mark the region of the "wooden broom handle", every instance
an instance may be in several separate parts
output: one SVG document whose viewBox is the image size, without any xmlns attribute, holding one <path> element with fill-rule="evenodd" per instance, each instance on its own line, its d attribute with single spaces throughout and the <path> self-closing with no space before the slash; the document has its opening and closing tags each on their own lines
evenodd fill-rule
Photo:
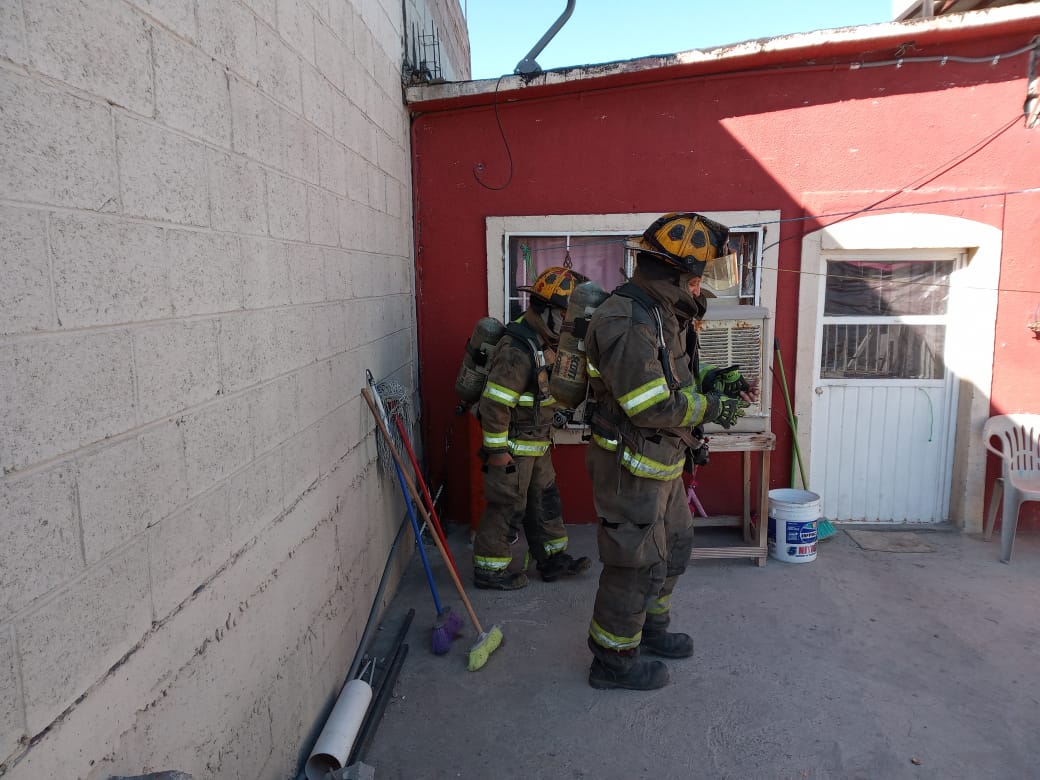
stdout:
<svg viewBox="0 0 1040 780">
<path fill-rule="evenodd" d="M 373 415 L 398 468 L 403 476 L 412 497 L 413 504 L 418 508 L 427 524 L 433 529 L 434 526 L 424 506 L 421 498 L 411 478 L 403 466 L 402 460 L 395 446 L 383 419 L 368 388 L 362 388 L 361 392 Z M 464 605 L 474 626 L 480 635 L 484 632 L 456 572 L 452 566 L 446 550 L 437 533 L 430 534 L 434 541 Z"/>
</svg>

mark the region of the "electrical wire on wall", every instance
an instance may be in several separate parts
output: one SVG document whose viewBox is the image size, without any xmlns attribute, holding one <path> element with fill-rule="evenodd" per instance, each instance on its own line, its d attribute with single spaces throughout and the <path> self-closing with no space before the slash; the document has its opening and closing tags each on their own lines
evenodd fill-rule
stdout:
<svg viewBox="0 0 1040 780">
<path fill-rule="evenodd" d="M 498 94 L 504 76 L 500 76 L 496 84 L 493 104 L 496 121 L 508 159 L 508 175 L 504 183 L 498 186 L 489 185 L 480 178 L 486 167 L 483 162 L 477 162 L 473 168 L 473 175 L 478 184 L 488 190 L 500 191 L 508 187 L 513 177 L 514 166 L 510 146 L 503 128 L 499 111 Z"/>
</svg>

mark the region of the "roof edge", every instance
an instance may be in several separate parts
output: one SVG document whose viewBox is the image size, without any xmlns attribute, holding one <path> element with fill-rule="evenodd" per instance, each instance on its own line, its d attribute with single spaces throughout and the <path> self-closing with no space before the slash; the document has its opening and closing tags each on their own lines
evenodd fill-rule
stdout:
<svg viewBox="0 0 1040 780">
<path fill-rule="evenodd" d="M 935 38 L 953 33 L 956 40 L 977 37 L 981 33 L 1000 33 L 1005 28 L 1014 30 L 1031 21 L 1037 21 L 1036 31 L 1040 34 L 1040 3 L 1025 3 L 936 17 L 821 30 L 746 41 L 717 47 L 596 64 L 555 68 L 528 80 L 510 73 L 499 78 L 406 87 L 404 96 L 409 109 L 415 112 L 484 104 L 511 91 L 510 99 L 518 99 L 515 93 L 533 89 L 540 95 L 546 91 L 537 87 L 552 87 L 553 94 L 570 85 L 623 77 L 627 83 L 654 81 L 672 76 L 661 72 L 679 68 L 686 72 L 714 72 L 742 69 L 751 66 L 812 59 L 819 61 L 820 55 L 870 51 L 876 44 L 894 40 L 906 43 L 908 36 Z"/>
</svg>

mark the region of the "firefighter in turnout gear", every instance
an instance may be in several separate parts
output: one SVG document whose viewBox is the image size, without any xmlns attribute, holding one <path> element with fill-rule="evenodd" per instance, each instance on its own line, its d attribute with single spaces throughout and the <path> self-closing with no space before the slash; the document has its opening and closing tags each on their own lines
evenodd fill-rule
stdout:
<svg viewBox="0 0 1040 780">
<path fill-rule="evenodd" d="M 726 252 L 728 228 L 695 213 L 670 213 L 656 220 L 639 239 L 625 244 L 637 252 L 634 277 L 615 291 L 593 314 L 586 336 L 590 390 L 595 406 L 586 458 L 599 522 L 598 547 L 603 566 L 587 640 L 594 657 L 588 679 L 593 688 L 656 689 L 668 683 L 667 669 L 661 661 L 643 659 L 642 654 L 679 659 L 693 654 L 693 642 L 689 634 L 668 632 L 670 596 L 690 557 L 693 543 L 693 523 L 682 479 L 687 456 L 701 446 L 698 425 L 714 421 L 729 429 L 757 394 L 733 366 L 711 374 L 698 364 L 695 321 L 703 317 L 707 304 L 699 285 L 707 264 Z"/>
<path fill-rule="evenodd" d="M 553 365 L 563 317 L 572 291 L 585 277 L 564 267 L 551 267 L 540 274 L 531 286 L 519 288 L 530 294 L 530 305 L 522 316 L 508 325 L 490 360 L 487 381 L 477 409 L 483 436 L 482 449 L 485 508 L 473 542 L 474 582 L 478 588 L 513 590 L 526 586 L 529 580 L 523 571 L 510 571 L 511 544 L 523 532 L 541 578 L 548 582 L 582 573 L 592 565 L 588 557 L 574 558 L 567 553 L 568 539 L 562 519 L 562 505 L 549 450 L 554 401 L 549 391 L 549 373 Z"/>
</svg>

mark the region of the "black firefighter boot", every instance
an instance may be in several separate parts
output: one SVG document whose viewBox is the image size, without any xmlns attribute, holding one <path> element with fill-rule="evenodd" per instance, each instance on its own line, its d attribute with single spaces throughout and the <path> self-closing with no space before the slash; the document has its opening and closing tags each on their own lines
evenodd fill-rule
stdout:
<svg viewBox="0 0 1040 780">
<path fill-rule="evenodd" d="M 685 633 L 671 632 L 661 629 L 649 629 L 643 628 L 640 649 L 644 652 L 661 657 L 670 658 L 684 658 L 692 656 L 694 651 L 694 644 L 692 638 Z"/>
<path fill-rule="evenodd" d="M 482 569 L 474 569 L 474 584 L 478 589 L 509 590 L 516 590 L 525 587 L 529 581 L 527 576 L 522 572 L 514 572 L 508 571 L 494 572 Z"/>
<path fill-rule="evenodd" d="M 559 552 L 537 563 L 537 568 L 544 582 L 553 582 L 562 577 L 571 577 L 587 571 L 591 566 L 591 559 L 583 556 L 576 559 L 565 552 Z"/>
<path fill-rule="evenodd" d="M 602 690 L 610 689 L 653 690 L 664 687 L 669 681 L 669 676 L 666 666 L 660 661 L 640 660 L 638 649 L 623 651 L 610 651 L 597 646 L 589 639 L 589 649 L 593 649 L 594 657 L 590 668 L 588 680 L 591 687 Z"/>
</svg>

